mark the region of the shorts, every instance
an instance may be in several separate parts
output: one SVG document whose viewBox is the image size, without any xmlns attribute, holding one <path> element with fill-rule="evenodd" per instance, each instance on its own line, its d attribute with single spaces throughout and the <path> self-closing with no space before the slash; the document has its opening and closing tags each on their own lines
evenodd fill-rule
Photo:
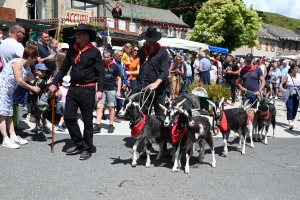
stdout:
<svg viewBox="0 0 300 200">
<path fill-rule="evenodd" d="M 276 82 L 273 81 L 272 83 L 271 79 L 269 83 L 271 88 L 271 86 L 277 88 L 279 87 L 279 81 L 274 81 Z"/>
<path fill-rule="evenodd" d="M 65 102 L 58 102 L 56 106 L 56 113 L 59 114 L 63 114 L 65 111 Z"/>
<path fill-rule="evenodd" d="M 105 104 L 105 102 L 107 102 L 107 106 L 113 107 L 115 106 L 116 96 L 116 91 L 114 90 L 109 90 L 111 91 L 104 90 L 103 93 L 103 98 L 97 103 L 100 104 Z"/>
</svg>

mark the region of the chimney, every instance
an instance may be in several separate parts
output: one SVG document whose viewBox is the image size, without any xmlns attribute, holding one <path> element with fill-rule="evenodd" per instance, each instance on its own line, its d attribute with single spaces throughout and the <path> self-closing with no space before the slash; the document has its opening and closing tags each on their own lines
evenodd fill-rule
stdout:
<svg viewBox="0 0 300 200">
<path fill-rule="evenodd" d="M 298 28 L 296 28 L 296 34 L 300 35 L 300 27 Z"/>
</svg>

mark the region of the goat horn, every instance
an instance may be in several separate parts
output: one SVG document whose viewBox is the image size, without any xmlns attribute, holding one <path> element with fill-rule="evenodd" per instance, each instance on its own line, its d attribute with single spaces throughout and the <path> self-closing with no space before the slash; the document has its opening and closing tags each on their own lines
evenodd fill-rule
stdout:
<svg viewBox="0 0 300 200">
<path fill-rule="evenodd" d="M 181 101 L 182 102 L 176 103 L 178 104 L 174 107 L 177 109 L 183 104 L 186 99 L 186 98 Z"/>
<path fill-rule="evenodd" d="M 168 109 L 166 107 L 160 104 L 159 104 L 162 109 L 166 111 Z"/>
<path fill-rule="evenodd" d="M 191 111 L 197 111 L 202 109 L 200 108 L 196 108 L 198 109 L 191 109 Z"/>
<path fill-rule="evenodd" d="M 222 109 L 222 104 L 224 100 L 224 98 L 223 96 L 220 102 L 219 101 L 219 106 L 220 110 L 222 110 L 221 107 Z"/>
<path fill-rule="evenodd" d="M 215 106 L 215 103 L 214 103 L 211 101 L 207 99 L 207 100 L 211 106 L 215 108 L 216 110 Z"/>
<path fill-rule="evenodd" d="M 171 99 L 172 98 L 169 98 L 167 97 L 168 102 L 171 104 L 173 103 Z"/>
<path fill-rule="evenodd" d="M 120 99 L 124 101 L 126 99 L 124 98 L 118 97 L 118 99 Z"/>
<path fill-rule="evenodd" d="M 126 95 L 125 97 L 128 98 L 132 91 L 131 89 Z"/>
<path fill-rule="evenodd" d="M 137 93 L 136 93 L 130 96 L 129 97 L 128 99 L 132 101 L 134 100 L 134 98 L 138 96 L 144 92 L 139 92 Z"/>
</svg>

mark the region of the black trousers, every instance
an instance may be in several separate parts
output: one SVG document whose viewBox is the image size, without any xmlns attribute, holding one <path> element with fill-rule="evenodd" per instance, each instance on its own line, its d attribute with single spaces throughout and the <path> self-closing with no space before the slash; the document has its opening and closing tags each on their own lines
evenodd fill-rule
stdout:
<svg viewBox="0 0 300 200">
<path fill-rule="evenodd" d="M 142 111 L 144 114 L 148 114 L 148 108 L 151 115 L 151 108 L 149 109 L 149 107 L 151 104 L 152 99 L 153 99 L 152 106 L 154 106 L 155 114 L 155 115 L 159 116 L 160 115 L 164 115 L 164 110 L 160 107 L 159 103 L 160 104 L 164 106 L 165 105 L 165 101 L 166 93 L 164 89 L 158 88 L 160 89 L 156 89 L 154 94 L 154 91 L 153 90 L 149 97 L 148 96 L 149 94 L 149 92 L 146 92 L 144 98 L 145 101 L 147 98 L 148 97 L 148 99 L 145 103 L 143 107 L 142 107 Z M 141 102 L 143 101 L 143 95 L 144 94 L 140 95 L 141 107 L 143 104 L 145 102 Z M 153 98 L 154 95 L 154 100 Z"/>
<path fill-rule="evenodd" d="M 228 79 L 230 80 L 226 80 L 230 86 L 231 87 L 232 101 L 233 102 L 235 102 L 236 98 L 236 79 Z"/>
<path fill-rule="evenodd" d="M 92 152 L 93 140 L 93 110 L 95 102 L 95 87 L 76 87 L 70 86 L 68 93 L 66 97 L 66 101 L 64 117 L 65 123 L 68 128 L 71 138 L 74 142 L 74 145 L 79 147 L 86 151 Z M 84 132 L 82 136 L 77 120 L 77 111 L 79 107 L 81 112 L 84 125 Z"/>
</svg>

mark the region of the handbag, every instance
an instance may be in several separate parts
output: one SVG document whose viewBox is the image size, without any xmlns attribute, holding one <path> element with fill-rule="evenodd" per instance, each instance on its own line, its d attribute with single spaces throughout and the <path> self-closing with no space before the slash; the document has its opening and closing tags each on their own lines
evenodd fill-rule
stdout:
<svg viewBox="0 0 300 200">
<path fill-rule="evenodd" d="M 300 91 L 297 91 L 300 89 L 296 89 L 296 87 L 292 78 L 290 74 L 289 74 L 293 83 L 294 87 L 294 91 L 295 90 L 297 95 L 297 99 L 300 100 Z"/>
</svg>

